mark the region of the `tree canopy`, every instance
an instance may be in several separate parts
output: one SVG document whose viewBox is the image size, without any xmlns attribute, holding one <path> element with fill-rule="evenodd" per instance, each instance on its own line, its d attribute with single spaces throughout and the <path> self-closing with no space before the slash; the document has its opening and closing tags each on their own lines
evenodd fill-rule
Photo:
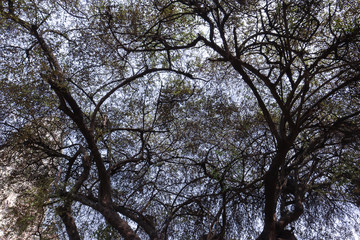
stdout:
<svg viewBox="0 0 360 240">
<path fill-rule="evenodd" d="M 359 151 L 360 135 L 360 5 L 358 1 L 214 0 L 146 0 L 142 1 L 68 0 L 5 0 L 0 2 L 0 152 L 2 201 L 12 192 L 16 197 L 15 203 L 8 208 L 3 234 L 10 236 L 36 236 L 40 239 L 254 239 L 260 240 L 293 239 L 329 239 L 350 238 L 359 233 L 360 179 Z"/>
</svg>

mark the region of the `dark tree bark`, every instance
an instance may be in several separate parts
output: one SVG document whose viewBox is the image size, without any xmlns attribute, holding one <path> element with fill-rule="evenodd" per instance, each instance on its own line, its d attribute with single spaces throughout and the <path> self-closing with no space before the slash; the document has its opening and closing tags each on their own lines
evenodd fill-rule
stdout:
<svg viewBox="0 0 360 240">
<path fill-rule="evenodd" d="M 61 206 L 57 208 L 57 212 L 60 217 L 62 220 L 66 228 L 67 233 L 70 240 L 79 240 L 81 239 L 76 225 L 75 222 L 75 220 L 72 215 L 71 208 L 71 203 L 65 203 L 64 206 Z"/>
</svg>

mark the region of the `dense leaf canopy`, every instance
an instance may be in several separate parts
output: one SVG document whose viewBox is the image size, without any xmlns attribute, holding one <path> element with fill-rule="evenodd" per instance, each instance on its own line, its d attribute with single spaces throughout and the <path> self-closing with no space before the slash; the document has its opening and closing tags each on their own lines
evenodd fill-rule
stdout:
<svg viewBox="0 0 360 240">
<path fill-rule="evenodd" d="M 2 221 L 0 234 L 13 238 L 35 236 L 41 239 L 270 239 L 349 239 L 359 233 L 360 179 L 359 151 L 360 121 L 360 5 L 358 1 L 214 0 L 146 0 L 142 1 L 68 0 L 0 0 L 0 171 L 2 210 L 6 212 L 6 220 Z M 13 202 L 5 207 L 10 195 Z"/>
</svg>

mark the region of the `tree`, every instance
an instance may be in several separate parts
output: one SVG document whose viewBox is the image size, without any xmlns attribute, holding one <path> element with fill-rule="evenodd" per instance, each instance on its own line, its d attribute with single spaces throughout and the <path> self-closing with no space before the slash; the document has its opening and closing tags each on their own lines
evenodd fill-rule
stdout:
<svg viewBox="0 0 360 240">
<path fill-rule="evenodd" d="M 328 194 L 328 190 L 337 197 L 326 196 L 334 200 L 343 197 L 332 192 L 335 184 L 344 187 L 338 180 L 336 173 L 343 163 L 343 153 L 349 150 L 347 143 L 357 141 L 358 128 L 353 125 L 358 119 L 359 110 L 348 104 L 359 97 L 350 89 L 357 89 L 359 77 L 359 19 L 352 14 L 360 10 L 349 2 L 340 6 L 333 3 L 323 3 L 319 1 L 267 1 L 261 2 L 251 1 L 242 5 L 237 1 L 178 1 L 188 7 L 188 11 L 200 18 L 208 34 L 199 34 L 201 42 L 214 51 L 213 61 L 227 62 L 246 84 L 259 106 L 267 135 L 270 150 L 259 157 L 258 162 L 264 162 L 260 176 L 264 188 L 265 214 L 264 227 L 259 239 L 274 239 L 282 233 L 287 225 L 297 220 L 304 212 L 304 203 L 311 197 L 310 192 L 319 187 Z M 356 165 L 351 164 L 351 169 L 357 169 Z M 263 149 L 254 151 L 262 153 Z"/>
<path fill-rule="evenodd" d="M 27 124 L 10 137 L 0 150 L 1 164 L 1 194 L 2 202 L 0 215 L 2 219 L 1 226 L 1 235 L 5 234 L 6 239 L 29 239 L 35 234 L 50 238 L 55 234 L 54 226 L 52 222 L 47 221 L 46 216 L 48 210 L 46 206 L 49 202 L 49 196 L 52 185 L 53 179 L 56 174 L 59 160 L 56 155 L 52 155 L 44 152 L 39 146 L 45 147 L 50 147 L 60 151 L 62 140 L 61 123 L 53 119 L 41 119 L 41 121 L 37 120 Z M 12 229 L 12 231 L 7 231 L 7 229 Z"/>
<path fill-rule="evenodd" d="M 39 149 L 49 155 L 63 159 L 58 163 L 56 176 L 52 176 L 54 189 L 49 197 L 53 202 L 53 211 L 61 218 L 70 239 L 77 239 L 81 237 L 72 213 L 75 202 L 89 207 L 96 213 L 101 216 L 126 239 L 139 239 L 138 234 L 129 226 L 128 219 L 134 221 L 153 239 L 157 238 L 157 233 L 152 219 L 145 216 L 143 203 L 150 202 L 154 196 L 143 197 L 137 201 L 141 184 L 151 162 L 152 151 L 148 142 L 150 137 L 158 132 L 156 128 L 156 104 L 150 94 L 157 90 L 151 85 L 156 72 L 174 72 L 191 77 L 191 75 L 169 66 L 155 62 L 160 56 L 149 56 L 127 50 L 126 46 L 118 48 L 120 41 L 112 30 L 124 31 L 120 40 L 127 44 L 136 44 L 136 23 L 115 28 L 111 27 L 111 6 L 99 4 L 91 5 L 65 1 L 44 6 L 40 1 L 1 1 L 2 32 L 7 35 L 3 45 L 2 59 L 6 60 L 1 68 L 3 73 L 2 84 L 7 87 L 2 92 L 18 100 L 16 108 L 9 117 L 4 117 L 4 131 L 35 119 L 49 116 L 64 122 L 64 130 L 67 134 L 60 149 L 55 149 L 42 141 L 29 138 L 27 142 L 32 148 Z M 131 21 L 137 21 L 138 7 L 123 9 L 119 6 L 116 25 L 129 16 Z M 120 182 L 123 178 L 126 182 L 124 188 L 117 191 L 112 182 Z M 39 85 L 49 86 L 51 89 L 43 89 L 45 95 L 39 95 Z M 55 21 L 63 14 L 70 18 L 69 21 Z M 56 99 L 58 110 L 54 109 L 52 99 Z M 12 84 L 19 93 L 11 91 Z M 35 159 L 37 165 L 42 165 L 39 159 Z M 124 109 L 120 108 L 119 102 L 123 103 Z M 47 94 L 49 99 L 40 99 Z M 126 219 L 120 218 L 119 211 Z M 129 199 L 123 199 L 128 195 Z"/>
<path fill-rule="evenodd" d="M 2 115 L 2 132 L 10 132 L 1 144 L 16 146 L 8 139 L 17 139 L 13 133 L 37 119 L 61 119 L 62 143 L 53 145 L 44 139 L 33 137 L 33 130 L 19 143 L 57 160 L 51 165 L 41 162 L 41 157 L 32 158 L 35 164 L 52 167 L 46 174 L 52 186 L 43 202 L 49 210 L 45 219 L 57 216 L 70 239 L 121 236 L 126 239 L 177 239 L 236 239 L 249 236 L 264 239 L 294 238 L 294 231 L 305 238 L 313 238 L 314 231 L 300 232 L 304 226 L 315 229 L 319 234 L 327 234 L 330 229 L 319 230 L 312 218 L 313 214 L 326 213 L 319 221 L 328 227 L 345 215 L 358 218 L 349 208 L 359 204 L 358 154 L 359 130 L 359 6 L 347 0 L 343 3 L 315 1 L 148 1 L 119 3 L 115 1 L 9 1 L 0 4 L 2 45 L 1 62 L 4 110 L 9 112 Z M 85 226 L 95 221 L 97 229 Z M 38 189 L 49 186 L 49 181 Z"/>
</svg>

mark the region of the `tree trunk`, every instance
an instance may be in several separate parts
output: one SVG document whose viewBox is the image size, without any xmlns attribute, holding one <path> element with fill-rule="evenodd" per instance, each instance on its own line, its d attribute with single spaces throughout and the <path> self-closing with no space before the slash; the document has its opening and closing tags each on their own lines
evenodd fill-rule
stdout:
<svg viewBox="0 0 360 240">
<path fill-rule="evenodd" d="M 75 221 L 71 213 L 71 203 L 66 203 L 65 205 L 57 208 L 58 215 L 59 215 L 63 222 L 66 228 L 67 233 L 70 240 L 80 240 L 80 238 L 77 227 L 75 223 Z"/>
<path fill-rule="evenodd" d="M 116 211 L 110 208 L 106 207 L 101 211 L 101 212 L 105 218 L 110 224 L 112 226 L 123 236 L 125 240 L 140 240 L 139 236 L 135 233 L 135 231 L 131 228 L 127 222 L 122 219 L 121 218 Z"/>
<path fill-rule="evenodd" d="M 266 174 L 264 179 L 265 193 L 265 215 L 264 228 L 262 234 L 258 238 L 258 240 L 276 240 L 276 208 L 279 195 L 279 185 L 278 180 L 280 167 L 283 165 L 288 150 L 287 143 L 282 143 L 284 144 L 279 144 L 278 153 L 274 158 L 269 169 Z"/>
</svg>

